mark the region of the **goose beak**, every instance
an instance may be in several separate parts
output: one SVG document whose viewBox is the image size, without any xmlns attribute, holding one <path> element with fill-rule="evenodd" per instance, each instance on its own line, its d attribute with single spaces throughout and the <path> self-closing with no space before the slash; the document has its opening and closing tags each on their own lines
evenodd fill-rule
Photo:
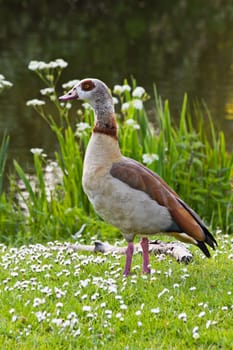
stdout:
<svg viewBox="0 0 233 350">
<path fill-rule="evenodd" d="M 72 89 L 64 95 L 59 97 L 59 101 L 66 101 L 76 99 L 80 98 L 79 97 L 75 88 Z"/>
</svg>

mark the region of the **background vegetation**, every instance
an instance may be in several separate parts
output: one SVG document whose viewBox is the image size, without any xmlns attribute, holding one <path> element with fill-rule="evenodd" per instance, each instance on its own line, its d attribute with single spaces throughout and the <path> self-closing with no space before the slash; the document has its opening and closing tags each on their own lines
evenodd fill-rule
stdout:
<svg viewBox="0 0 233 350">
<path fill-rule="evenodd" d="M 30 147 L 43 147 L 49 155 L 53 154 L 55 139 L 46 124 L 39 118 L 35 118 L 33 110 L 25 107 L 25 101 L 38 94 L 39 89 L 43 87 L 42 82 L 32 78 L 31 73 L 25 68 L 32 59 L 49 61 L 55 57 L 62 57 L 69 62 L 69 67 L 64 71 L 61 82 L 65 82 L 71 78 L 84 78 L 90 76 L 100 78 L 110 87 L 126 78 L 130 81 L 132 76 L 153 96 L 153 83 L 154 81 L 163 100 L 168 99 L 173 120 L 178 122 L 183 96 L 186 91 L 190 101 L 204 99 L 210 109 L 216 130 L 224 130 L 228 151 L 233 149 L 232 137 L 233 122 L 225 118 L 233 118 L 233 100 L 232 96 L 233 86 L 232 52 L 233 34 L 233 5 L 231 1 L 219 0 L 209 0 L 204 2 L 200 0 L 148 1 L 121 1 L 110 2 L 105 0 L 96 2 L 83 0 L 48 1 L 35 2 L 31 0 L 0 0 L 0 64 L 1 70 L 10 81 L 14 82 L 14 87 L 5 95 L 0 95 L 0 134 L 1 138 L 6 128 L 11 136 L 9 159 L 17 158 L 25 168 L 31 166 Z M 147 102 L 147 111 L 149 119 L 154 120 L 154 106 L 153 99 Z"/>
<path fill-rule="evenodd" d="M 59 104 L 55 88 L 62 70 L 68 64 L 62 60 L 57 60 L 47 64 L 33 61 L 29 66 L 47 86 L 41 90 L 44 100 L 35 99 L 27 102 L 28 107 L 33 106 L 55 135 L 56 145 L 52 166 L 42 149 L 33 148 L 34 170 L 31 176 L 26 173 L 18 162 L 14 161 L 15 172 L 11 175 L 8 193 L 1 191 L 1 232 L 2 241 L 16 244 L 30 242 L 39 242 L 69 238 L 85 225 L 85 240 L 89 241 L 91 237 L 114 239 L 119 232 L 101 221 L 94 212 L 82 189 L 81 182 L 83 158 L 90 135 L 93 122 L 93 111 L 85 102 L 82 107 L 69 104 Z M 208 122 L 204 124 L 200 108 L 196 105 L 191 113 L 188 106 L 187 96 L 185 96 L 180 114 L 180 121 L 178 126 L 172 125 L 168 101 L 162 102 L 155 89 L 155 103 L 157 128 L 148 120 L 143 102 L 149 98 L 143 87 L 137 87 L 134 80 L 131 87 L 126 80 L 123 85 L 116 85 L 113 89 L 116 104 L 120 144 L 123 154 L 143 162 L 165 179 L 180 195 L 206 222 L 215 231 L 219 229 L 226 233 L 232 232 L 233 217 L 232 202 L 232 189 L 231 185 L 233 156 L 226 151 L 225 137 L 223 133 L 216 134 L 210 115 Z M 0 161 L 1 169 L 3 175 L 7 154 L 8 138 L 4 137 L 2 144 Z M 53 115 L 48 112 L 50 103 L 55 107 Z M 63 86 L 68 89 L 75 82 L 69 82 Z M 196 120 L 197 128 L 193 126 L 192 120 Z"/>
</svg>

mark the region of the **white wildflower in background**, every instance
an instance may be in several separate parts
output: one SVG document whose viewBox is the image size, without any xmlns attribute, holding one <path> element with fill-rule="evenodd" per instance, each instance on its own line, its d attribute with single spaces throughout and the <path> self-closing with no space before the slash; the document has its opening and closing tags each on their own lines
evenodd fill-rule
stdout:
<svg viewBox="0 0 233 350">
<path fill-rule="evenodd" d="M 35 154 L 40 155 L 43 153 L 43 148 L 32 148 L 30 149 L 31 153 Z"/>
<path fill-rule="evenodd" d="M 58 302 L 56 305 L 57 308 L 59 308 L 63 307 L 63 303 L 62 302 Z"/>
<path fill-rule="evenodd" d="M 105 313 L 106 317 L 110 319 L 111 317 L 112 319 L 112 310 L 105 310 Z"/>
<path fill-rule="evenodd" d="M 142 155 L 142 159 L 143 163 L 149 165 L 153 163 L 154 161 L 158 161 L 159 160 L 159 156 L 157 154 L 151 153 L 152 154 L 147 153 Z"/>
<path fill-rule="evenodd" d="M 139 310 L 135 312 L 136 317 L 137 316 L 140 316 L 142 314 L 141 310 Z"/>
<path fill-rule="evenodd" d="M 65 109 L 71 109 L 72 105 L 70 102 L 66 102 L 64 105 Z"/>
<path fill-rule="evenodd" d="M 91 105 L 89 103 L 85 102 L 83 103 L 82 104 L 82 105 L 85 110 L 89 110 L 92 109 Z"/>
<path fill-rule="evenodd" d="M 77 124 L 76 125 L 76 130 L 75 135 L 79 136 L 83 136 L 81 135 L 86 134 L 86 131 L 92 127 L 87 123 L 85 122 L 81 122 Z"/>
<path fill-rule="evenodd" d="M 221 309 L 223 310 L 221 311 L 227 311 L 228 309 L 228 307 L 227 306 L 223 306 Z"/>
<path fill-rule="evenodd" d="M 18 316 L 17 315 L 13 315 L 11 320 L 13 321 L 11 322 L 16 322 L 18 318 Z"/>
<path fill-rule="evenodd" d="M 199 313 L 198 317 L 200 318 L 204 317 L 206 313 L 204 312 L 206 311 L 203 311 Z"/>
<path fill-rule="evenodd" d="M 90 312 L 91 310 L 91 306 L 86 305 L 84 306 L 83 306 L 82 310 L 86 312 Z"/>
<path fill-rule="evenodd" d="M 8 88 L 13 86 L 14 85 L 10 82 L 6 80 L 2 80 L 0 83 L 2 87 L 8 87 Z"/>
<path fill-rule="evenodd" d="M 115 85 L 113 89 L 113 93 L 119 95 L 123 92 L 122 87 L 121 85 Z"/>
<path fill-rule="evenodd" d="M 55 318 L 51 320 L 52 323 L 59 327 L 61 327 L 63 324 L 63 320 L 60 318 Z"/>
<path fill-rule="evenodd" d="M 46 67 L 46 66 L 45 62 L 33 60 L 29 62 L 28 69 L 33 71 L 45 69 Z"/>
<path fill-rule="evenodd" d="M 99 297 L 99 293 L 96 292 L 91 296 L 91 300 L 95 300 Z"/>
<path fill-rule="evenodd" d="M 63 84 L 62 85 L 63 88 L 66 89 L 71 89 L 76 85 L 78 84 L 80 80 L 74 79 L 75 80 L 71 80 Z"/>
<path fill-rule="evenodd" d="M 144 274 L 142 276 L 141 274 L 141 278 L 144 280 L 147 280 L 148 279 L 148 275 Z M 147 266 L 150 267 L 150 265 Z M 136 281 L 135 282 L 136 284 Z"/>
<path fill-rule="evenodd" d="M 55 286 L 54 291 L 55 293 L 57 298 L 59 299 L 66 295 L 67 291 L 66 290 L 64 291 L 56 287 Z"/>
<path fill-rule="evenodd" d="M 160 309 L 158 306 L 157 308 L 153 308 L 151 309 L 151 313 L 158 314 L 160 313 Z"/>
<path fill-rule="evenodd" d="M 45 298 L 34 298 L 33 305 L 33 307 L 36 307 L 42 304 L 45 304 L 46 300 L 45 302 Z"/>
<path fill-rule="evenodd" d="M 88 278 L 84 280 L 80 280 L 80 286 L 84 288 L 89 284 L 90 280 L 89 278 Z"/>
<path fill-rule="evenodd" d="M 139 86 L 135 88 L 132 93 L 132 96 L 138 98 L 142 98 L 145 93 L 145 89 L 143 87 Z"/>
<path fill-rule="evenodd" d="M 125 123 L 128 127 L 129 126 L 136 130 L 140 130 L 140 125 L 133 119 L 128 119 L 128 121 L 127 119 Z"/>
<path fill-rule="evenodd" d="M 193 328 L 192 332 L 192 336 L 194 339 L 198 339 L 200 336 L 198 332 L 199 328 L 198 326 L 197 326 Z"/>
<path fill-rule="evenodd" d="M 45 105 L 45 101 L 37 99 L 31 99 L 33 100 L 28 100 L 26 103 L 27 106 L 40 106 Z"/>
<path fill-rule="evenodd" d="M 142 110 L 143 108 L 143 102 L 142 101 L 138 99 L 134 99 L 132 102 L 133 107 L 138 110 Z"/>
<path fill-rule="evenodd" d="M 4 88 L 9 88 L 13 86 L 13 84 L 7 80 L 6 80 L 4 75 L 0 74 L 0 93 L 3 89 L 4 91 Z"/>
<path fill-rule="evenodd" d="M 77 317 L 77 315 L 75 311 L 73 311 L 69 313 L 67 317 L 68 320 L 78 320 Z"/>
<path fill-rule="evenodd" d="M 124 84 L 122 87 L 123 92 L 127 91 L 130 92 L 131 91 L 131 87 L 127 84 Z"/>
<path fill-rule="evenodd" d="M 41 70 L 61 68 L 66 68 L 68 65 L 68 63 L 62 59 L 60 58 L 57 59 L 53 61 L 51 61 L 47 63 L 43 61 L 39 61 L 33 60 L 29 62 L 28 69 L 33 71 L 37 71 L 37 70 L 41 71 Z"/>
<path fill-rule="evenodd" d="M 120 95 L 126 91 L 130 92 L 131 91 L 131 87 L 127 84 L 123 84 L 125 85 L 115 85 L 113 89 L 113 93 L 119 95 Z"/>
<path fill-rule="evenodd" d="M 113 284 L 109 286 L 108 291 L 110 293 L 115 293 L 116 295 L 117 291 L 117 286 L 114 284 Z"/>
<path fill-rule="evenodd" d="M 63 60 L 65 59 L 59 58 L 55 60 L 56 66 L 62 68 L 66 68 L 68 65 L 69 64 L 65 61 Z"/>
<path fill-rule="evenodd" d="M 47 295 L 48 296 L 52 295 L 52 289 L 47 286 L 43 287 L 45 288 L 40 289 L 40 292 Z"/>
<path fill-rule="evenodd" d="M 215 325 L 219 322 L 208 320 L 206 323 L 206 328 L 208 329 L 211 325 Z"/>
<path fill-rule="evenodd" d="M 38 322 L 41 322 L 45 320 L 47 316 L 47 312 L 45 311 L 41 312 L 43 311 L 39 311 L 35 313 L 35 314 L 37 318 Z"/>
<path fill-rule="evenodd" d="M 14 271 L 9 274 L 13 277 L 17 277 L 18 275 L 18 273 Z"/>
<path fill-rule="evenodd" d="M 135 99 L 129 102 L 124 102 L 121 107 L 121 109 L 122 113 L 127 112 L 131 107 L 138 110 L 142 110 L 143 109 L 143 105 L 142 101 L 138 99 Z"/>
<path fill-rule="evenodd" d="M 119 103 L 118 99 L 116 97 L 112 97 L 113 101 L 113 103 L 114 105 Z"/>
<path fill-rule="evenodd" d="M 123 103 L 121 107 L 121 111 L 124 112 L 128 111 L 128 110 L 130 107 L 130 103 L 128 102 L 124 102 L 126 103 Z"/>
<path fill-rule="evenodd" d="M 126 310 L 128 308 L 127 305 L 123 304 L 121 304 L 120 307 L 121 310 Z"/>
<path fill-rule="evenodd" d="M 187 314 L 184 312 L 183 312 L 178 315 L 178 319 L 180 319 L 184 321 L 185 323 L 187 320 Z"/>
<path fill-rule="evenodd" d="M 81 331 L 79 327 L 78 329 L 73 332 L 73 336 L 75 337 L 80 335 L 81 333 Z"/>
<path fill-rule="evenodd" d="M 158 294 L 158 298 L 159 298 L 165 294 L 165 293 L 169 293 L 169 289 L 165 288 L 164 287 L 163 291 Z"/>
<path fill-rule="evenodd" d="M 43 95 L 50 95 L 54 93 L 55 91 L 53 87 L 50 87 L 42 89 L 41 88 L 40 93 Z"/>
<path fill-rule="evenodd" d="M 194 286 L 189 288 L 191 292 L 192 291 L 195 291 L 196 289 L 196 287 Z"/>
</svg>

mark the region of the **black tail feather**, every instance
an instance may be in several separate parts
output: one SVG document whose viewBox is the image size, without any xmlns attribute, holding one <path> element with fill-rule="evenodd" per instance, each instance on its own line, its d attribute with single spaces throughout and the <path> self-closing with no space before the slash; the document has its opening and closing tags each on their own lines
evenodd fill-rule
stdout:
<svg viewBox="0 0 233 350">
<path fill-rule="evenodd" d="M 206 243 L 213 249 L 215 250 L 216 246 L 218 245 L 217 242 L 214 237 L 209 231 L 201 219 L 195 211 L 191 208 L 184 202 L 180 199 L 179 200 L 179 201 L 183 206 L 192 216 L 200 226 L 202 229 L 205 236 L 205 243 L 200 241 L 199 240 L 197 244 L 199 247 L 207 257 L 210 257 L 210 254 L 205 244 Z"/>
<path fill-rule="evenodd" d="M 210 258 L 211 256 L 208 249 L 207 248 L 204 242 L 198 241 L 197 244 L 198 246 L 202 251 L 205 255 L 206 257 Z"/>
<path fill-rule="evenodd" d="M 202 228 L 205 234 L 206 239 L 205 241 L 211 248 L 215 250 L 216 246 L 218 245 L 217 242 L 213 236 L 204 225 L 201 225 Z"/>
</svg>

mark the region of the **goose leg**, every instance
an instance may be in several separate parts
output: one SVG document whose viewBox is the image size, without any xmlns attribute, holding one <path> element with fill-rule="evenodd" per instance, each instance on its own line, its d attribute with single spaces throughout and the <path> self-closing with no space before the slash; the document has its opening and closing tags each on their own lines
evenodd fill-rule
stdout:
<svg viewBox="0 0 233 350">
<path fill-rule="evenodd" d="M 150 274 L 149 261 L 149 242 L 148 238 L 144 237 L 143 237 L 140 243 L 142 248 L 142 255 L 143 261 L 142 272 L 145 273 Z"/>
<path fill-rule="evenodd" d="M 126 276 L 128 276 L 130 272 L 132 259 L 133 254 L 134 250 L 134 246 L 132 242 L 128 242 L 128 245 L 126 251 L 126 261 L 123 275 Z"/>
</svg>

